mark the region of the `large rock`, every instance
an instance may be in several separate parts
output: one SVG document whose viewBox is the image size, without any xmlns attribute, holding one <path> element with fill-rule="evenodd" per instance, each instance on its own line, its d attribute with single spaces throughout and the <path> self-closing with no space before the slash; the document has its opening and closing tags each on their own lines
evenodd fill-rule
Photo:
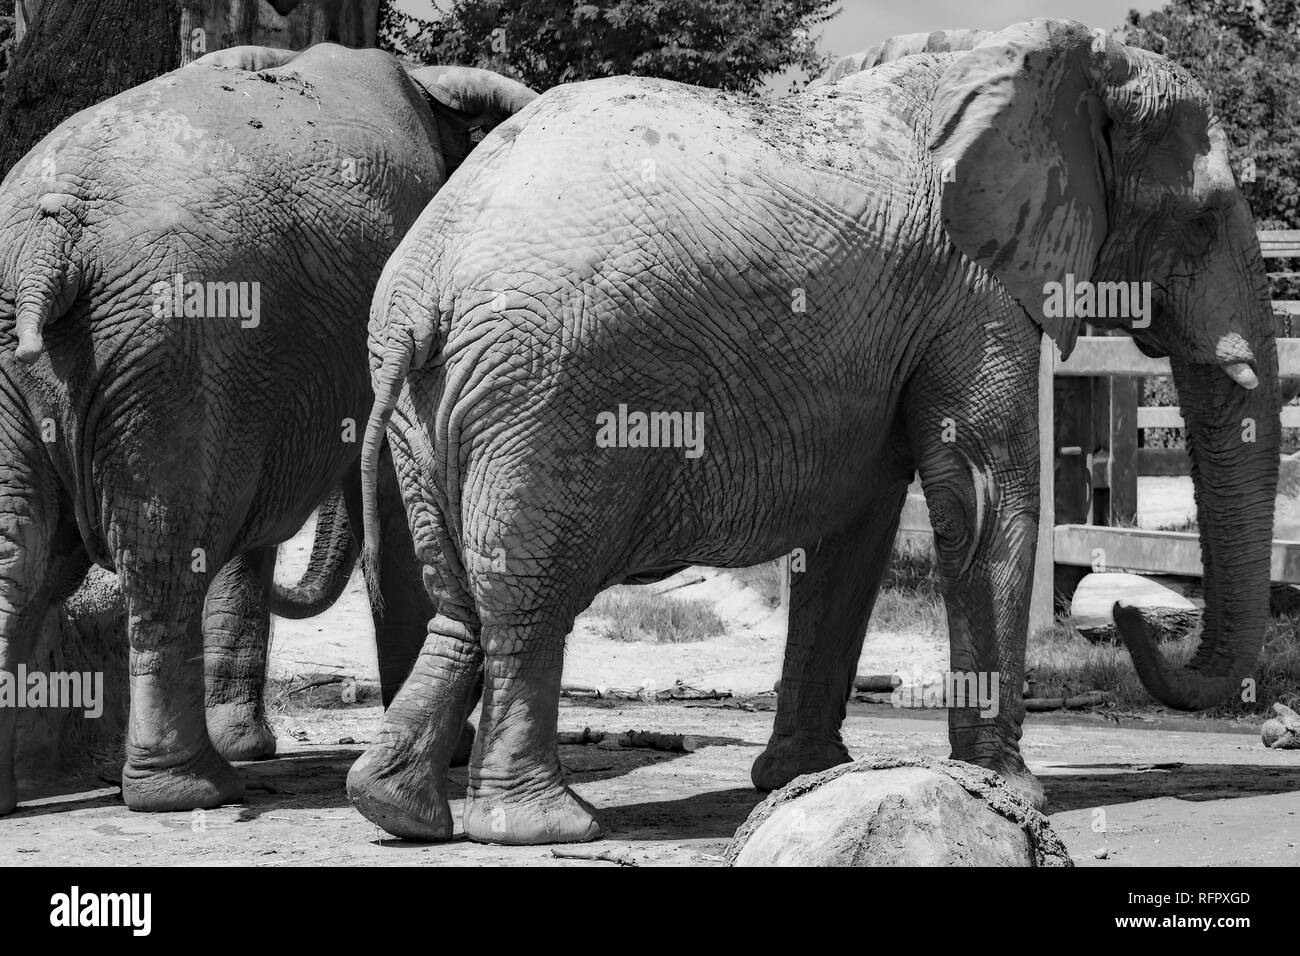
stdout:
<svg viewBox="0 0 1300 956">
<path fill-rule="evenodd" d="M 802 776 L 769 796 L 737 831 L 727 852 L 728 861 L 737 866 L 1073 866 L 1067 851 L 1045 818 L 995 773 L 958 761 L 929 758 L 869 757 L 819 773 Z"/>
</svg>

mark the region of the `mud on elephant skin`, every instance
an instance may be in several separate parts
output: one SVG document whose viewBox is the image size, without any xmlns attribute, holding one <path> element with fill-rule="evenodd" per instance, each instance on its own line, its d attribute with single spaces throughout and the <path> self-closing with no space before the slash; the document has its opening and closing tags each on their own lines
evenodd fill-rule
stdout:
<svg viewBox="0 0 1300 956">
<path fill-rule="evenodd" d="M 359 450 L 355 427 L 371 405 L 365 358 L 366 315 L 382 265 L 460 157 L 474 125 L 495 123 L 534 97 L 526 88 L 489 72 L 432 68 L 455 95 L 451 103 L 386 53 L 323 44 L 294 56 L 243 48 L 255 70 L 223 62 L 197 62 L 112 98 L 65 121 L 13 168 L 0 186 L 0 492 L 6 504 L 0 519 L 0 669 L 11 670 L 26 657 L 46 608 L 73 589 L 90 561 L 117 572 L 128 612 L 131 704 L 123 791 L 132 810 L 205 808 L 240 798 L 239 777 L 210 741 L 205 721 L 205 658 L 228 648 L 226 680 L 252 697 L 261 678 L 256 645 L 263 637 L 272 547 L 291 536 L 330 490 L 355 479 Z M 421 641 L 429 606 L 411 565 L 391 597 L 386 626 L 406 628 L 404 642 Z M 0 814 L 14 808 L 13 711 L 0 711 Z M 225 638 L 204 634 L 204 605 L 217 578 L 227 601 Z"/>
<path fill-rule="evenodd" d="M 385 269 L 375 296 L 370 341 L 376 401 L 363 451 L 367 549 L 377 549 L 372 452 L 388 432 L 417 550 L 440 609 L 414 671 L 387 712 L 382 736 L 348 775 L 353 804 L 394 835 L 431 839 L 451 836 L 444 767 L 481 666 L 485 689 L 463 826 L 470 839 L 506 843 L 582 841 L 601 833 L 591 808 L 565 786 L 554 746 L 564 640 L 574 618 L 604 586 L 693 564 L 749 566 L 803 547 L 808 569 L 794 576 L 782 689 L 772 739 L 752 770 L 760 789 L 848 760 L 838 729 L 910 476 L 920 471 L 933 524 L 955 671 L 1000 677 L 995 708 L 950 708 L 952 756 L 1002 773 L 1039 804 L 1043 792 L 1019 755 L 1027 617 L 1038 518 L 1036 376 L 1042 331 L 1069 353 L 1081 324 L 1052 308 L 1049 282 L 1150 282 L 1151 311 L 1129 329 L 1148 353 L 1170 355 L 1189 429 L 1208 592 L 1204 641 L 1188 668 L 1172 668 L 1119 611 L 1140 676 L 1161 701 L 1185 708 L 1212 703 L 1255 662 L 1267 610 L 1269 523 L 1278 462 L 1277 365 L 1265 276 L 1249 212 L 1231 176 L 1225 139 L 1202 90 L 1181 67 L 1071 22 L 1036 19 L 988 37 L 968 52 L 909 56 L 761 108 L 742 98 L 651 79 L 619 78 L 557 87 L 497 130 L 423 214 Z M 682 448 L 688 418 L 704 447 Z M 1242 419 L 1255 420 L 1254 442 L 1243 442 Z M 1130 316 L 1091 319 L 1128 329 Z"/>
</svg>

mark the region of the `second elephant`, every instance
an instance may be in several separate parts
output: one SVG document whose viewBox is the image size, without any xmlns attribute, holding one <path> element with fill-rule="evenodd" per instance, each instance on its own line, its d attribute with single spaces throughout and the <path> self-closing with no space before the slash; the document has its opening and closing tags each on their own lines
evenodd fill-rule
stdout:
<svg viewBox="0 0 1300 956">
<path fill-rule="evenodd" d="M 988 37 L 966 53 L 909 56 L 768 106 L 670 82 L 620 77 L 554 89 L 500 128 L 421 217 L 383 272 L 371 319 L 372 372 L 377 401 L 366 436 L 367 548 L 380 547 L 373 517 L 373 455 L 386 428 L 438 613 L 417 666 L 385 716 L 384 733 L 349 774 L 349 795 L 363 814 L 396 835 L 436 840 L 451 836 L 445 766 L 484 663 L 483 706 L 463 822 L 470 839 L 507 843 L 582 841 L 601 832 L 590 808 L 563 783 L 555 736 L 564 641 L 577 614 L 612 583 L 654 580 L 692 563 L 740 568 L 804 548 L 808 567 L 793 577 L 788 641 L 773 735 L 751 774 L 763 790 L 849 759 L 839 727 L 910 477 L 918 470 L 924 483 L 948 619 L 952 670 L 994 689 L 991 700 L 949 702 L 952 756 L 999 772 L 1041 805 L 1044 792 L 1020 756 L 1026 630 L 1039 513 L 1037 379 L 1042 331 L 1068 353 L 1084 321 L 1128 330 L 1148 354 L 1170 355 L 1188 427 L 1205 565 L 1207 628 L 1189 666 L 1167 664 L 1131 610 L 1115 612 L 1143 682 L 1166 705 L 1196 709 L 1225 698 L 1254 667 L 1264 632 L 1273 497 L 1278 463 L 1277 362 L 1267 284 L 1250 213 L 1233 179 L 1225 137 L 1200 86 L 1176 64 L 1066 21 L 1035 20 Z M 1133 293 L 1128 307 L 1110 312 L 1075 295 L 1091 287 Z"/>
<path fill-rule="evenodd" d="M 73 588 L 91 560 L 117 572 L 125 600 L 130 644 L 130 717 L 122 795 L 132 810 L 172 810 L 214 806 L 241 796 L 240 778 L 211 742 L 205 722 L 205 651 L 234 650 L 208 669 L 207 683 L 228 681 L 260 694 L 257 665 L 275 544 L 290 537 L 331 489 L 356 481 L 360 424 L 370 403 L 365 364 L 365 315 L 382 265 L 416 217 L 485 130 L 533 99 L 533 92 L 494 73 L 460 68 L 426 68 L 410 74 L 389 54 L 322 44 L 300 54 L 244 48 L 214 55 L 114 97 L 63 122 L 12 169 L 0 187 L 0 383 L 3 387 L 0 495 L 8 504 L 0 520 L 0 671 L 24 661 L 47 606 Z M 14 809 L 13 711 L 0 709 L 0 815 Z M 418 616 L 392 608 L 388 625 L 422 629 Z M 428 614 L 422 592 L 412 607 Z"/>
</svg>

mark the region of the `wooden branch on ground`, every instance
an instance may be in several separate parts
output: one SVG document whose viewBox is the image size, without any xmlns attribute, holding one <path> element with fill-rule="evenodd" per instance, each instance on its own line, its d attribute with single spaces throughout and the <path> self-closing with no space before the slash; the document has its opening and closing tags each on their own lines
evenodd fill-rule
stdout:
<svg viewBox="0 0 1300 956">
<path fill-rule="evenodd" d="M 661 596 L 675 590 L 704 582 L 707 578 L 701 574 L 676 583 L 661 589 L 654 592 L 656 596 Z"/>
<path fill-rule="evenodd" d="M 286 694 L 289 696 L 317 687 L 325 686 L 337 683 L 342 683 L 347 680 L 351 679 L 350 675 L 331 675 L 305 684 L 299 687 L 290 689 Z"/>
<path fill-rule="evenodd" d="M 552 857 L 558 859 L 569 859 L 600 862 L 607 862 L 622 866 L 634 867 L 639 865 L 636 859 L 627 854 L 612 850 L 585 850 L 551 849 Z"/>
<path fill-rule="evenodd" d="M 694 753 L 701 745 L 699 738 L 689 735 L 636 731 L 617 733 L 594 731 L 588 727 L 579 732 L 560 731 L 557 736 L 559 745 L 587 745 L 596 744 L 608 749 L 624 748 L 637 749 L 649 749 L 667 752 L 684 753 Z"/>
<path fill-rule="evenodd" d="M 890 693 L 902 684 L 902 678 L 898 675 L 855 675 L 853 682 L 853 693 Z M 777 680 L 773 687 L 773 692 L 780 693 L 781 680 Z"/>
<path fill-rule="evenodd" d="M 1075 709 L 1109 703 L 1112 697 L 1107 693 L 1102 691 L 1091 691 L 1084 694 L 1068 697 L 1046 698 L 1031 698 L 1024 701 L 1026 710 L 1032 712 L 1043 712 L 1067 709 Z"/>
<path fill-rule="evenodd" d="M 728 699 L 733 696 L 730 690 L 704 689 L 695 688 L 684 684 L 679 681 L 672 687 L 655 692 L 652 697 L 648 695 L 647 688 L 613 688 L 603 685 L 591 685 L 575 683 L 562 684 L 560 696 L 568 698 L 579 698 L 590 697 L 600 699 L 645 700 L 667 701 L 676 700 L 717 700 Z"/>
</svg>

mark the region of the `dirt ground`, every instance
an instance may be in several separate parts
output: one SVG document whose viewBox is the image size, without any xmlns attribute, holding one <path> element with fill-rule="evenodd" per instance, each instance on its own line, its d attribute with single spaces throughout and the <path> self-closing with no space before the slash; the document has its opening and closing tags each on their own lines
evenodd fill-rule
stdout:
<svg viewBox="0 0 1300 956">
<path fill-rule="evenodd" d="M 614 687 L 671 686 L 675 681 L 733 692 L 738 697 L 720 702 L 654 703 L 565 700 L 560 717 L 561 730 L 649 730 L 696 735 L 705 745 L 690 755 L 566 745 L 560 753 L 574 787 L 600 811 L 608 835 L 599 845 L 641 865 L 718 865 L 730 836 L 762 797 L 749 786 L 749 768 L 770 734 L 783 640 L 782 620 L 724 573 L 696 569 L 662 588 L 703 575 L 704 581 L 672 591 L 676 597 L 709 599 L 728 624 L 725 636 L 694 644 L 617 643 L 601 636 L 597 620 L 581 618 L 567 648 L 565 681 Z M 428 865 L 489 864 L 614 866 L 608 862 L 555 859 L 550 848 L 507 848 L 472 844 L 461 838 L 439 846 L 393 841 L 349 807 L 343 787 L 347 770 L 378 732 L 381 711 L 373 695 L 354 705 L 342 705 L 333 684 L 315 692 L 321 706 L 274 718 L 280 753 L 275 759 L 240 766 L 248 788 L 245 804 L 201 813 L 137 814 L 125 810 L 117 787 L 93 777 L 26 794 L 17 813 L 0 821 L 0 865 Z M 1242 866 L 1300 864 L 1300 752 L 1263 749 L 1256 726 L 1198 719 L 1030 714 L 1021 746 L 1028 762 L 1046 786 L 1053 823 L 1080 866 L 1186 865 Z M 364 687 L 378 675 L 364 594 L 357 580 L 329 613 L 308 621 L 276 621 L 271 672 L 282 679 L 322 673 L 357 677 Z M 948 753 L 944 713 L 852 702 L 843 735 L 852 753 Z M 946 668 L 947 648 L 943 635 L 869 633 L 858 673 L 910 673 Z M 310 549 L 310 527 L 283 548 L 280 576 L 293 579 Z M 456 814 L 466 785 L 464 768 L 452 770 Z"/>
<path fill-rule="evenodd" d="M 1054 825 L 1080 866 L 1186 865 L 1251 866 L 1300 864 L 1300 753 L 1264 750 L 1254 729 L 1185 720 L 1175 726 L 1152 721 L 1030 716 L 1023 744 L 1026 759 L 1045 784 Z M 24 802 L 17 813 L 0 823 L 0 861 L 5 865 L 427 865 L 485 864 L 613 866 L 606 862 L 557 860 L 548 847 L 504 848 L 457 840 L 440 846 L 394 842 L 349 807 L 342 788 L 347 770 L 379 728 L 380 708 L 372 703 L 278 719 L 281 756 L 241 767 L 249 788 L 245 804 L 202 813 L 135 814 L 124 809 L 117 788 L 84 782 L 76 791 Z M 562 729 L 650 729 L 703 736 L 706 744 L 691 755 L 567 745 L 560 754 L 576 790 L 597 807 L 608 832 L 599 847 L 617 851 L 640 865 L 717 865 L 729 838 L 761 797 L 748 783 L 749 766 L 771 731 L 771 697 L 751 699 L 742 705 L 636 704 L 598 707 L 568 704 L 561 711 Z M 916 752 L 946 757 L 946 725 L 940 712 L 901 714 L 889 705 L 851 704 L 844 736 L 854 754 Z M 453 770 L 455 813 L 464 794 L 465 770 Z M 1093 856 L 1102 847 L 1109 853 L 1104 861 Z"/>
</svg>

